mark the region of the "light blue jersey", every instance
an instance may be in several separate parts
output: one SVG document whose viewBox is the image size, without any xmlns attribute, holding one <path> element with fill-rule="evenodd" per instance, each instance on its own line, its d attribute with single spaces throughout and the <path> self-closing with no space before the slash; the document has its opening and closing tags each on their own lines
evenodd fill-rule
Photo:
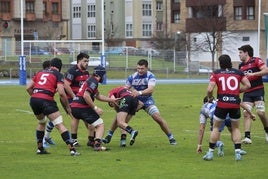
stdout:
<svg viewBox="0 0 268 179">
<path fill-rule="evenodd" d="M 148 86 L 155 86 L 156 84 L 156 80 L 155 76 L 152 72 L 148 71 L 147 72 L 147 73 L 141 76 L 136 72 L 129 76 L 126 81 L 126 86 L 130 88 L 131 87 L 138 91 L 142 91 L 148 88 Z M 144 107 L 146 108 L 151 105 L 155 105 L 155 102 L 152 96 L 152 94 L 148 94 L 144 95 L 138 96 L 138 99 L 144 103 Z"/>
</svg>

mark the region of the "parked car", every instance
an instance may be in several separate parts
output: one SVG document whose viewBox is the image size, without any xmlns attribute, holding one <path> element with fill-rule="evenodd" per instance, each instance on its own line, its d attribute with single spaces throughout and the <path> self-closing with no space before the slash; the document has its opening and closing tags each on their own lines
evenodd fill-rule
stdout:
<svg viewBox="0 0 268 179">
<path fill-rule="evenodd" d="M 89 61 L 88 66 L 95 67 L 101 65 L 101 58 L 99 57 L 90 57 Z M 71 65 L 76 65 L 77 63 L 77 61 L 73 61 L 72 63 L 71 61 Z M 109 62 L 106 61 L 106 66 L 109 66 Z"/>
<path fill-rule="evenodd" d="M 196 68 L 196 71 L 193 67 L 192 71 L 190 67 L 190 71 L 190 72 L 205 73 L 211 73 L 212 71 L 212 69 L 208 67 L 203 65 L 199 65 L 198 72 Z M 187 67 L 186 69 L 185 67 L 184 72 L 189 72 L 189 70 Z"/>
<path fill-rule="evenodd" d="M 31 55 L 29 54 L 34 55 L 51 55 L 51 54 L 48 50 L 41 48 L 38 46 L 31 46 L 31 48 L 29 47 L 25 47 L 24 50 L 25 55 Z"/>
<path fill-rule="evenodd" d="M 123 47 L 109 47 L 105 49 L 105 55 L 123 55 L 124 54 Z M 101 54 L 103 52 L 100 51 L 99 53 Z"/>
<path fill-rule="evenodd" d="M 136 55 L 145 56 L 146 56 L 150 55 L 156 57 L 154 56 L 159 56 L 160 54 L 161 53 L 157 50 L 150 48 L 139 48 L 138 50 L 137 48 Z"/>
<path fill-rule="evenodd" d="M 70 50 L 68 48 L 64 47 L 58 47 L 53 49 L 55 55 L 56 54 L 57 55 L 70 54 Z"/>
</svg>

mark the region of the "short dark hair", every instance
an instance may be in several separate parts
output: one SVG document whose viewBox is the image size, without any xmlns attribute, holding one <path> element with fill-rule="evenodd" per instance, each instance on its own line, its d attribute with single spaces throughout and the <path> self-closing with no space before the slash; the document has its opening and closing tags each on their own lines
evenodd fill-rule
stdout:
<svg viewBox="0 0 268 179">
<path fill-rule="evenodd" d="M 84 58 L 89 59 L 89 55 L 85 53 L 79 53 L 77 56 L 77 63 Z"/>
<path fill-rule="evenodd" d="M 50 67 L 50 60 L 47 60 L 43 62 L 42 65 L 43 69 L 46 69 Z"/>
<path fill-rule="evenodd" d="M 244 52 L 248 52 L 248 54 L 251 58 L 252 56 L 253 58 L 254 52 L 253 48 L 249 45 L 244 45 L 239 48 L 237 49 L 243 51 Z"/>
<path fill-rule="evenodd" d="M 142 59 L 138 61 L 137 65 L 141 66 L 144 65 L 146 66 L 144 67 L 148 67 L 148 61 L 144 59 Z"/>
<path fill-rule="evenodd" d="M 60 72 L 61 70 L 62 64 L 62 60 L 58 58 L 54 58 L 50 61 L 50 65 L 59 69 Z"/>
<path fill-rule="evenodd" d="M 232 68 L 232 64 L 231 59 L 229 55 L 224 54 L 220 56 L 218 60 L 219 60 L 220 66 L 221 69 Z"/>
</svg>

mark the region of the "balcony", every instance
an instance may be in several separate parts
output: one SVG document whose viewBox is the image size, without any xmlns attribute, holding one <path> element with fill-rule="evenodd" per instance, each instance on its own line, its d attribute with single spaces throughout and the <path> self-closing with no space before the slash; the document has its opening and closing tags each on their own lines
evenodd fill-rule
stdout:
<svg viewBox="0 0 268 179">
<path fill-rule="evenodd" d="M 36 15 L 33 13 L 26 13 L 26 20 L 29 21 L 35 21 L 36 19 Z"/>
<path fill-rule="evenodd" d="M 2 13 L 1 16 L 2 16 L 2 20 L 5 21 L 10 21 L 12 18 L 11 13 Z"/>
<path fill-rule="evenodd" d="M 55 22 L 60 22 L 61 20 L 61 15 L 57 14 L 52 14 L 52 16 L 51 20 Z"/>
<path fill-rule="evenodd" d="M 214 0 L 186 0 L 186 7 L 202 6 L 211 6 L 215 5 L 224 4 L 222 5 L 226 4 L 226 0 L 216 0 L 218 1 Z"/>
<path fill-rule="evenodd" d="M 203 19 L 197 18 L 190 18 L 186 19 L 186 32 L 190 33 L 201 32 L 209 32 L 222 31 L 226 31 L 226 18 L 224 17 L 220 17 L 216 18 L 201 18 Z"/>
</svg>

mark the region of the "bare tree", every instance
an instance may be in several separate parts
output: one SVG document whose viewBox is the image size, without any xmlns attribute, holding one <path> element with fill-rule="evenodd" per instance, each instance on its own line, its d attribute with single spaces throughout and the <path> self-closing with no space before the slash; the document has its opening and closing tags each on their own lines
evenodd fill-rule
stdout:
<svg viewBox="0 0 268 179">
<path fill-rule="evenodd" d="M 212 5 L 208 5 L 205 1 L 200 1 L 198 6 L 191 7 L 192 17 L 189 19 L 187 25 L 189 26 L 186 28 L 188 33 L 193 33 L 190 43 L 191 45 L 191 52 L 199 51 L 207 52 L 211 52 L 212 64 L 212 69 L 215 70 L 215 60 L 216 54 L 222 52 L 222 43 L 224 38 L 228 38 L 229 33 L 225 33 L 227 28 L 226 17 L 225 15 L 232 14 L 227 10 L 229 9 L 227 4 L 219 4 L 225 1 L 220 1 L 214 0 L 209 3 Z"/>
</svg>

